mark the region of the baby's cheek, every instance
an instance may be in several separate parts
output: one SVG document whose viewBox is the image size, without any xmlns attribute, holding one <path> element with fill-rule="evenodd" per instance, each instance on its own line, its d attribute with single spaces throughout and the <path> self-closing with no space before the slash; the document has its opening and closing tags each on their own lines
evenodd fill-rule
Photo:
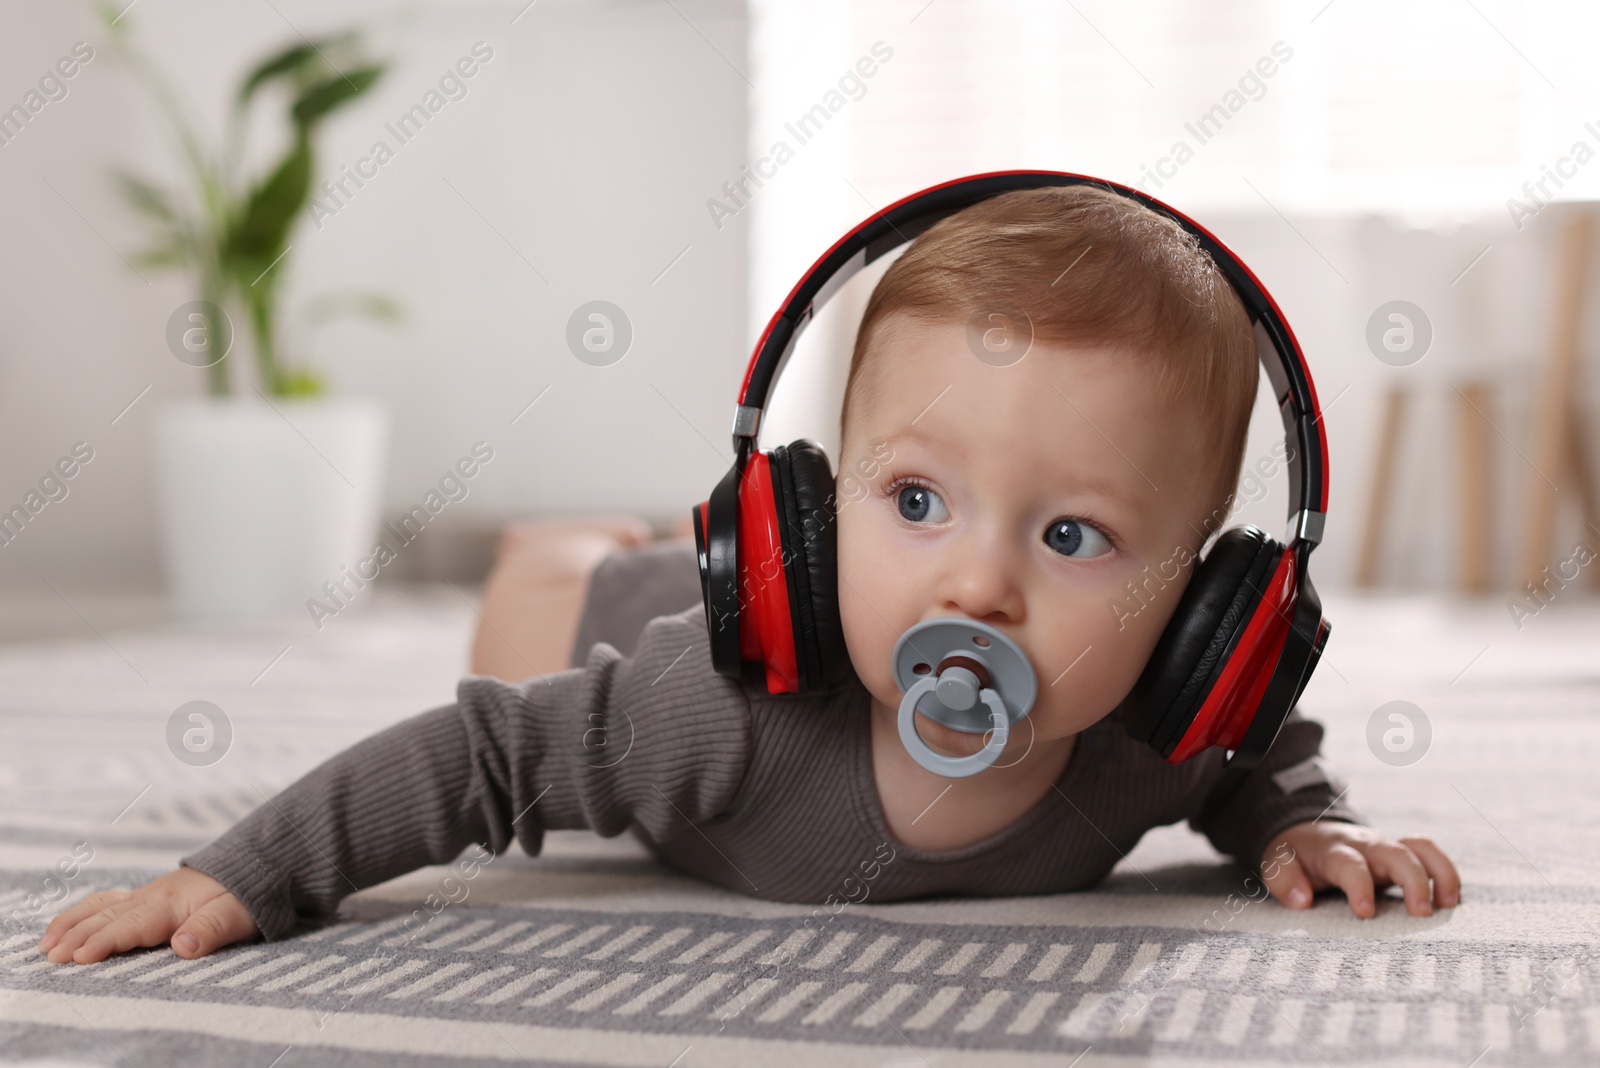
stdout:
<svg viewBox="0 0 1600 1068">
<path fill-rule="evenodd" d="M 1113 710 L 1131 686 L 1131 681 L 1125 686 L 1122 681 L 1124 672 L 1103 665 L 1096 669 L 1088 669 L 1088 659 L 1094 655 L 1093 650 L 1053 686 L 1049 678 L 1039 679 L 1040 693 L 1031 716 L 1041 738 L 1056 738 L 1081 732 L 1098 722 Z"/>
<path fill-rule="evenodd" d="M 880 562 L 887 555 L 882 546 L 874 544 L 871 528 L 864 524 L 862 515 L 841 513 L 838 548 L 838 593 L 841 623 L 846 645 L 855 672 L 874 697 L 885 703 L 897 703 L 899 691 L 893 679 L 891 656 L 900 634 L 892 623 L 901 617 L 906 594 Z"/>
<path fill-rule="evenodd" d="M 1051 629 L 1062 636 L 1053 644 L 1059 651 L 1047 660 L 1040 658 L 1034 665 L 1038 676 L 1037 727 L 1056 737 L 1086 729 L 1106 716 L 1124 699 L 1146 666 L 1157 635 L 1130 626 L 1118 632 L 1116 626 L 1084 625 L 1086 618 L 1082 615 L 1060 621 Z"/>
<path fill-rule="evenodd" d="M 894 639 L 882 618 L 852 585 L 841 580 L 839 592 L 841 624 L 847 650 L 857 675 L 872 694 L 884 701 L 884 692 L 898 693 L 893 681 L 890 663 Z"/>
</svg>

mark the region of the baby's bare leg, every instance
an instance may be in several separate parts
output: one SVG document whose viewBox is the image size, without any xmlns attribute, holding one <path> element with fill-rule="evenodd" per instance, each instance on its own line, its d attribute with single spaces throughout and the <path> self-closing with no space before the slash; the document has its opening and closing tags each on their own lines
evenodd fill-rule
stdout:
<svg viewBox="0 0 1600 1068">
<path fill-rule="evenodd" d="M 470 672 L 514 682 L 567 669 L 591 573 L 609 553 L 637 548 L 652 540 L 650 524 L 636 517 L 617 517 L 535 520 L 508 526 L 497 547 L 495 563 L 485 583 L 480 621 L 474 641 Z"/>
</svg>

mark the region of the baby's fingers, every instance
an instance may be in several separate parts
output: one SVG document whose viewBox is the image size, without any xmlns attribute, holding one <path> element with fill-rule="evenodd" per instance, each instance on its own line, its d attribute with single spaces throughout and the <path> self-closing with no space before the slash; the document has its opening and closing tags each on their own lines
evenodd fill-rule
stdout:
<svg viewBox="0 0 1600 1068">
<path fill-rule="evenodd" d="M 1453 864 L 1440 848 L 1425 836 L 1400 839 L 1420 860 L 1432 878 L 1434 901 L 1439 907 L 1453 907 L 1460 902 L 1461 880 Z"/>
<path fill-rule="evenodd" d="M 1271 895 L 1289 908 L 1300 909 L 1309 907 L 1313 897 L 1313 888 L 1309 877 L 1297 856 L 1291 856 L 1287 859 L 1264 865 L 1262 869 L 1263 880 Z"/>
<path fill-rule="evenodd" d="M 1331 845 L 1321 859 L 1322 874 L 1328 882 L 1339 887 L 1345 894 L 1352 912 L 1359 918 L 1370 918 L 1376 914 L 1374 877 L 1365 856 L 1352 846 L 1341 842 Z"/>
<path fill-rule="evenodd" d="M 1397 842 L 1381 842 L 1366 847 L 1369 867 L 1376 877 L 1390 881 L 1402 888 L 1408 912 L 1416 916 L 1432 915 L 1433 907 L 1428 874 L 1418 857 L 1407 847 Z"/>
<path fill-rule="evenodd" d="M 63 932 L 47 952 L 45 958 L 54 963 L 63 963 L 73 960 L 76 953 L 87 940 L 128 911 L 138 906 L 139 900 L 131 894 L 125 898 L 107 905 L 79 921 L 69 929 Z"/>
<path fill-rule="evenodd" d="M 122 903 L 132 896 L 132 892 L 125 890 L 106 890 L 89 895 L 75 905 L 56 915 L 49 923 L 44 935 L 37 944 L 38 949 L 47 953 L 65 934 L 83 921 L 110 906 Z"/>
<path fill-rule="evenodd" d="M 158 945 L 166 942 L 178 924 L 170 903 L 158 900 L 137 905 L 121 914 L 88 937 L 72 955 L 72 959 L 79 964 L 95 963 L 114 953 L 121 953 L 134 948 Z"/>
<path fill-rule="evenodd" d="M 196 958 L 209 954 L 217 949 L 253 936 L 259 930 L 249 913 L 238 899 L 230 894 L 225 894 L 212 899 L 189 917 L 172 936 L 172 945 L 175 955 L 186 958 Z"/>
</svg>

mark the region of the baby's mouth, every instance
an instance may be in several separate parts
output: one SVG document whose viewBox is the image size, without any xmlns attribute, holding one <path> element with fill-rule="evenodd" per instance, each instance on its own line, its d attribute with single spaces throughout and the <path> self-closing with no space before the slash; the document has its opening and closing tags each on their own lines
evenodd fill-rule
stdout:
<svg viewBox="0 0 1600 1068">
<path fill-rule="evenodd" d="M 919 710 L 915 714 L 915 723 L 918 734 L 929 748 L 942 755 L 957 757 L 969 756 L 980 751 L 990 739 L 992 732 L 974 733 L 955 729 L 928 717 Z"/>
<path fill-rule="evenodd" d="M 950 778 L 964 778 L 994 765 L 1009 745 L 1011 729 L 1026 717 L 1037 696 L 1037 678 L 1027 654 L 1013 639 L 987 623 L 959 617 L 941 617 L 916 623 L 900 636 L 890 657 L 890 667 L 902 695 L 896 713 L 896 731 L 913 760 L 929 771 Z"/>
</svg>

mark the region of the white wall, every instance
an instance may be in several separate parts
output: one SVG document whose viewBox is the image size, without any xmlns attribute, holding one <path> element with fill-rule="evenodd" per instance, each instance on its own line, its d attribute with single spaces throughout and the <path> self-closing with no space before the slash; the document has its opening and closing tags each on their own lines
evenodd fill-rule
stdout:
<svg viewBox="0 0 1600 1068">
<path fill-rule="evenodd" d="M 524 4 L 445 4 L 395 15 L 373 4 L 286 2 L 222 5 L 176 0 L 135 6 L 126 16 L 136 35 L 215 122 L 243 67 L 269 50 L 358 21 L 370 26 L 374 50 L 395 60 L 376 92 L 331 120 L 320 146 L 324 172 L 356 161 L 394 120 L 480 39 L 495 51 L 460 100 L 452 101 L 319 231 L 308 216 L 293 241 L 289 308 L 308 295 L 347 287 L 388 292 L 405 306 L 408 321 L 398 330 L 356 322 L 332 325 L 315 339 L 315 358 L 339 392 L 383 397 L 396 419 L 386 498 L 391 515 L 415 504 L 449 464 L 482 438 L 498 452 L 451 519 L 489 521 L 520 513 L 623 509 L 675 521 L 726 469 L 733 392 L 746 350 L 745 223 L 711 227 L 703 202 L 743 160 L 747 102 L 744 8 L 735 0 L 675 0 L 675 5 L 541 0 L 516 19 Z M 174 177 L 165 129 L 153 105 L 116 61 L 84 4 L 14 6 L 0 17 L 0 99 L 8 106 L 78 40 L 89 40 L 97 55 L 69 84 L 69 96 L 46 106 L 0 156 L 0 502 L 12 503 L 77 440 L 90 442 L 96 458 L 0 555 L 0 588 L 36 594 L 44 576 L 65 589 L 155 585 L 160 580 L 151 450 L 152 419 L 163 402 L 202 390 L 201 374 L 168 354 L 163 335 L 169 313 L 192 296 L 184 278 L 147 272 L 148 285 L 120 257 L 141 247 L 142 232 L 113 193 L 107 169 L 116 164 Z M 635 328 L 631 352 L 612 367 L 588 367 L 568 353 L 563 334 L 571 310 L 594 298 L 621 305 Z M 513 427 L 509 421 L 547 385 L 550 391 Z M 111 420 L 149 384 L 153 388 L 112 427 Z"/>
</svg>

